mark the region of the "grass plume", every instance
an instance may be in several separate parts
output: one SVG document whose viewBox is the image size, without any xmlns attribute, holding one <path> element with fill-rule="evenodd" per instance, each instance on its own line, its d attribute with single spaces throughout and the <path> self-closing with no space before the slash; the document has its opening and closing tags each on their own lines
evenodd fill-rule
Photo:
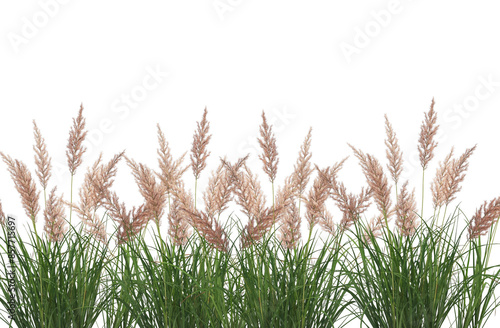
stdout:
<svg viewBox="0 0 500 328">
<path fill-rule="evenodd" d="M 52 166 L 51 163 L 51 159 L 46 148 L 45 140 L 42 136 L 40 131 L 34 120 L 33 122 L 34 128 L 34 132 L 35 144 L 33 148 L 35 152 L 35 162 L 37 169 L 36 174 L 45 193 L 47 188 L 49 177 L 50 179 Z"/>
</svg>

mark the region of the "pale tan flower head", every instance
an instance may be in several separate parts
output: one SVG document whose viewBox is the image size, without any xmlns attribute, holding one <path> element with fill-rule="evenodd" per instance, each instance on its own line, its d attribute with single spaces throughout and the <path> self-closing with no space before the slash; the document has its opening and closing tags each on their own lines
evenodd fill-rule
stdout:
<svg viewBox="0 0 500 328">
<path fill-rule="evenodd" d="M 128 242 L 141 232 L 146 226 L 151 216 L 145 205 L 142 205 L 137 208 L 135 207 L 127 211 L 125 204 L 120 202 L 116 192 L 108 192 L 107 201 L 105 205 L 111 218 L 118 224 L 117 238 L 118 244 L 122 244 Z"/>
<path fill-rule="evenodd" d="M 308 229 L 310 230 L 323 218 L 326 211 L 325 204 L 329 196 L 329 185 L 325 181 L 325 176 L 329 176 L 329 167 L 322 170 L 317 168 L 318 172 L 318 176 L 314 179 L 313 184 L 309 191 L 308 195 L 305 202 L 306 208 L 306 212 L 305 217 L 308 223 Z"/>
<path fill-rule="evenodd" d="M 468 232 L 470 240 L 477 238 L 482 235 L 484 235 L 490 230 L 491 226 L 497 222 L 500 217 L 500 197 L 497 197 L 489 202 L 489 203 L 485 201 L 476 212 L 469 223 Z"/>
<path fill-rule="evenodd" d="M 435 102 L 433 98 L 432 101 L 429 112 L 425 114 L 425 119 L 422 123 L 419 141 L 419 147 L 418 147 L 421 165 L 424 170 L 427 168 L 429 162 L 433 159 L 434 155 L 434 150 L 438 144 L 434 139 L 437 133 L 439 125 L 436 125 L 437 119 L 437 115 L 434 109 Z"/>
<path fill-rule="evenodd" d="M 371 155 L 364 153 L 350 145 L 349 145 L 353 150 L 356 156 L 359 160 L 364 174 L 371 191 L 372 196 L 376 204 L 382 215 L 388 218 L 393 214 L 393 209 L 391 209 L 392 203 L 390 196 L 391 194 L 391 186 L 389 186 L 387 178 L 382 167 L 377 159 Z"/>
<path fill-rule="evenodd" d="M 289 249 L 295 248 L 300 240 L 301 236 L 300 228 L 301 224 L 300 214 L 296 205 L 295 202 L 291 202 L 286 211 L 283 213 L 281 222 L 280 231 L 280 239 L 283 246 Z"/>
<path fill-rule="evenodd" d="M 397 217 L 396 220 L 396 225 L 399 230 L 400 234 L 405 236 L 409 236 L 413 234 L 418 226 L 418 217 L 416 213 L 417 209 L 417 206 L 415 198 L 415 193 L 414 189 L 411 193 L 408 193 L 408 180 L 403 185 L 403 186 L 398 196 L 398 200 L 396 208 Z"/>
<path fill-rule="evenodd" d="M 73 125 L 70 130 L 67 148 L 66 154 L 70 173 L 73 175 L 76 173 L 77 168 L 81 165 L 82 161 L 82 156 L 86 151 L 86 147 L 82 146 L 88 131 L 85 130 L 85 119 L 82 114 L 83 110 L 83 105 L 81 105 L 77 118 L 73 118 Z"/>
<path fill-rule="evenodd" d="M 385 141 L 386 147 L 387 145 L 386 155 L 389 162 L 388 168 L 392 178 L 397 186 L 402 170 L 403 162 L 403 155 L 401 150 L 399 146 L 398 140 L 391 124 L 388 119 L 387 115 L 385 115 L 385 125 L 387 137 Z"/>
<path fill-rule="evenodd" d="M 169 145 L 158 123 L 157 127 L 158 129 L 158 137 L 159 147 L 157 151 L 158 157 L 158 162 L 160 169 L 160 173 L 156 173 L 156 174 L 166 188 L 168 196 L 169 196 L 179 183 L 184 173 L 190 166 L 183 166 L 183 161 L 185 156 L 185 152 L 179 159 L 175 160 L 173 159 Z"/>
<path fill-rule="evenodd" d="M 186 216 L 185 212 L 181 210 L 181 206 L 180 201 L 176 198 L 174 198 L 167 219 L 169 223 L 169 228 L 168 233 L 172 241 L 176 245 L 185 245 L 187 242 L 190 235 L 189 226 Z"/>
<path fill-rule="evenodd" d="M 197 129 L 194 134 L 191 152 L 191 165 L 195 178 L 198 179 L 201 173 L 206 166 L 206 161 L 210 153 L 207 149 L 208 144 L 211 138 L 209 131 L 210 124 L 207 120 L 207 109 L 205 108 L 203 116 L 201 122 L 197 122 Z"/>
<path fill-rule="evenodd" d="M 140 163 L 136 163 L 133 159 L 126 157 L 127 164 L 132 169 L 132 173 L 141 194 L 145 201 L 145 208 L 144 210 L 145 214 L 151 215 L 150 219 L 154 219 L 156 224 L 160 226 L 160 221 L 164 213 L 165 207 L 167 203 L 167 195 L 165 186 L 157 181 L 152 170 L 145 165 Z"/>
<path fill-rule="evenodd" d="M 57 197 L 55 193 L 57 188 L 55 186 L 50 193 L 47 202 L 44 212 L 45 222 L 44 230 L 50 240 L 54 242 L 60 241 L 63 239 L 64 235 L 68 229 L 66 222 L 66 217 L 64 211 L 64 203 L 61 196 Z"/>
<path fill-rule="evenodd" d="M 35 121 L 33 121 L 34 128 L 34 132 L 35 144 L 33 148 L 35 152 L 35 163 L 37 167 L 36 174 L 38 177 L 41 185 L 44 190 L 48 188 L 47 187 L 48 181 L 51 175 L 51 169 L 52 167 L 51 162 L 51 158 L 49 157 L 44 138 L 42 136 L 40 131 L 37 126 Z"/>
<path fill-rule="evenodd" d="M 40 192 L 37 191 L 36 184 L 30 172 L 25 164 L 18 160 L 13 160 L 10 156 L 0 153 L 5 163 L 7 164 L 9 172 L 17 190 L 21 197 L 23 207 L 27 216 L 32 220 L 33 224 L 36 224 L 38 214 L 40 209 L 39 204 L 39 198 Z"/>
<path fill-rule="evenodd" d="M 207 213 L 211 217 L 219 217 L 223 211 L 227 209 L 229 203 L 233 197 L 231 179 L 231 174 L 221 161 L 219 167 L 213 172 L 209 180 L 207 188 L 203 195 Z"/>
<path fill-rule="evenodd" d="M 275 136 L 272 130 L 272 126 L 268 124 L 264 111 L 262 113 L 262 119 L 263 121 L 259 128 L 261 137 L 257 139 L 262 150 L 262 154 L 259 157 L 263 164 L 263 170 L 268 176 L 271 182 L 274 182 L 276 178 L 278 164 L 279 162 Z"/>
<path fill-rule="evenodd" d="M 102 164 L 102 153 L 100 155 L 91 168 L 88 168 L 84 178 L 83 184 L 79 191 L 80 204 L 70 204 L 78 215 L 85 227 L 87 232 L 93 235 L 99 240 L 105 244 L 107 240 L 107 235 L 105 225 L 97 210 L 101 207 L 105 206 L 110 196 L 110 188 L 112 187 L 117 171 L 117 164 L 124 155 L 124 151 L 115 155 L 107 164 Z"/>
<path fill-rule="evenodd" d="M 227 236 L 218 219 L 208 214 L 207 211 L 200 211 L 194 208 L 193 199 L 190 193 L 186 192 L 182 184 L 175 192 L 175 196 L 179 202 L 180 211 L 183 211 L 183 217 L 190 225 L 196 229 L 207 242 L 215 248 L 222 252 L 227 252 L 229 248 L 229 242 Z M 182 239 L 176 236 L 175 239 Z M 177 226 L 172 228 L 176 230 Z"/>
<path fill-rule="evenodd" d="M 433 203 L 435 208 L 442 206 L 446 201 L 446 197 L 447 189 L 449 185 L 452 165 L 452 159 L 454 148 L 452 148 L 450 152 L 444 160 L 443 162 L 440 162 L 434 179 L 431 185 L 431 189 L 433 196 Z"/>
<path fill-rule="evenodd" d="M 310 178 L 310 176 L 313 171 L 310 161 L 312 155 L 310 150 L 311 144 L 311 139 L 312 129 L 310 129 L 299 152 L 299 156 L 294 167 L 294 172 L 292 176 L 292 182 L 296 185 L 297 189 L 298 196 L 300 197 L 304 194 L 305 190 Z"/>
</svg>

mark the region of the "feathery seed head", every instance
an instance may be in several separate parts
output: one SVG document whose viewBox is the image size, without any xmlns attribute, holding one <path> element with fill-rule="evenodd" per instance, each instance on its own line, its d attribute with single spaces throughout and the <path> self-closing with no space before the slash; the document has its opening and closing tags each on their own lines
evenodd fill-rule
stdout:
<svg viewBox="0 0 500 328">
<path fill-rule="evenodd" d="M 391 209 L 392 203 L 390 196 L 391 192 L 391 186 L 389 186 L 387 178 L 382 167 L 377 159 L 371 155 L 366 154 L 350 145 L 359 161 L 364 174 L 376 204 L 382 215 L 388 218 L 393 214 L 393 209 Z"/>
<path fill-rule="evenodd" d="M 317 223 L 323 218 L 325 217 L 326 209 L 325 204 L 329 196 L 329 185 L 327 181 L 331 176 L 331 169 L 332 168 L 328 167 L 322 170 L 316 167 L 318 174 L 313 183 L 313 185 L 309 191 L 308 196 L 306 199 L 306 213 L 305 217 L 308 222 L 308 229 L 311 230 L 314 226 Z"/>
<path fill-rule="evenodd" d="M 347 193 L 346 188 L 344 184 L 333 179 L 333 182 L 329 184 L 330 190 L 330 195 L 334 200 L 341 211 L 343 215 L 340 225 L 341 230 L 345 230 L 354 224 L 359 220 L 361 214 L 367 210 L 370 204 L 371 193 L 369 189 L 362 188 L 359 195 L 355 195 L 352 193 Z"/>
<path fill-rule="evenodd" d="M 227 252 L 229 248 L 229 243 L 226 232 L 224 230 L 217 219 L 205 211 L 200 211 L 194 208 L 193 199 L 192 195 L 190 193 L 186 192 L 182 184 L 175 192 L 175 196 L 178 200 L 182 217 L 204 237 L 207 242 L 220 251 Z M 171 226 L 172 231 L 171 236 L 177 231 L 179 225 Z M 177 236 L 173 239 L 182 239 Z M 185 234 L 184 230 L 180 231 Z"/>
<path fill-rule="evenodd" d="M 66 217 L 64 211 L 64 203 L 61 196 L 57 198 L 55 194 L 57 188 L 55 186 L 50 193 L 47 202 L 44 212 L 45 223 L 44 230 L 50 240 L 54 242 L 61 241 L 65 234 L 68 229 L 66 226 Z"/>
<path fill-rule="evenodd" d="M 272 125 L 268 125 L 264 110 L 262 113 L 262 118 L 263 122 L 259 128 L 261 137 L 257 139 L 262 150 L 262 154 L 259 157 L 263 164 L 263 171 L 267 174 L 269 178 L 272 183 L 276 180 L 277 168 L 279 160 L 278 155 L 275 136 L 272 130 Z"/>
<path fill-rule="evenodd" d="M 206 166 L 206 161 L 210 153 L 207 149 L 207 146 L 211 138 L 209 131 L 210 124 L 207 120 L 207 109 L 205 108 L 203 116 L 201 122 L 197 122 L 197 129 L 194 134 L 191 152 L 191 165 L 195 178 L 198 179 L 201 173 Z"/>
<path fill-rule="evenodd" d="M 300 240 L 301 236 L 300 227 L 300 214 L 296 205 L 293 201 L 284 213 L 282 217 L 282 223 L 280 227 L 280 239 L 283 246 L 289 249 L 295 248 Z"/>
<path fill-rule="evenodd" d="M 500 217 L 500 197 L 497 197 L 489 202 L 489 203 L 485 201 L 483 205 L 481 205 L 472 218 L 469 224 L 468 230 L 469 240 L 475 239 L 482 235 L 484 235 L 490 230 L 491 226 L 497 222 Z"/>
<path fill-rule="evenodd" d="M 370 221 L 368 227 L 368 228 L 364 236 L 366 242 L 370 243 L 371 241 L 372 234 L 374 238 L 379 238 L 382 234 L 382 230 L 386 225 L 386 221 L 384 217 L 384 215 L 377 215 L 379 216 L 374 216 Z"/>
<path fill-rule="evenodd" d="M 151 216 L 151 215 L 145 205 L 142 205 L 137 208 L 135 207 L 128 211 L 127 210 L 124 203 L 120 203 L 116 192 L 108 192 L 106 206 L 110 216 L 114 221 L 118 223 L 118 229 L 117 236 L 118 244 L 126 243 L 140 233 L 147 224 Z"/>
<path fill-rule="evenodd" d="M 83 105 L 81 105 L 77 118 L 73 118 L 73 125 L 70 130 L 67 148 L 66 154 L 67 156 L 68 164 L 71 175 L 75 174 L 77 169 L 81 164 L 83 155 L 86 151 L 86 147 L 82 146 L 88 131 L 85 130 L 85 119 L 82 114 L 83 110 Z"/>
<path fill-rule="evenodd" d="M 310 161 L 312 155 L 310 151 L 311 144 L 311 140 L 312 128 L 310 128 L 308 133 L 301 147 L 299 152 L 299 156 L 295 165 L 294 166 L 294 172 L 292 176 L 293 182 L 297 187 L 297 192 L 299 197 L 303 197 L 302 196 L 309 181 L 311 173 L 313 172 Z"/>
<path fill-rule="evenodd" d="M 189 229 L 189 225 L 187 220 L 185 212 L 182 211 L 180 201 L 174 197 L 167 219 L 169 223 L 169 228 L 168 233 L 172 241 L 176 245 L 185 245 L 190 235 Z"/>
<path fill-rule="evenodd" d="M 178 184 L 184 173 L 190 166 L 183 166 L 183 161 L 185 156 L 185 152 L 179 159 L 175 160 L 173 159 L 169 145 L 158 123 L 157 127 L 158 129 L 158 137 L 159 147 L 157 151 L 158 157 L 158 161 L 160 169 L 160 173 L 156 173 L 156 174 L 166 188 L 168 196 L 170 195 L 177 184 Z"/>
<path fill-rule="evenodd" d="M 453 146 L 451 150 L 443 162 L 440 162 L 434 179 L 431 185 L 431 189 L 433 196 L 433 203 L 435 208 L 442 206 L 446 201 L 446 196 L 447 190 L 449 186 L 450 181 L 450 177 L 452 166 L 452 158 L 454 151 Z"/>
<path fill-rule="evenodd" d="M 403 159 L 402 151 L 399 146 L 398 140 L 391 124 L 388 119 L 387 115 L 385 115 L 385 126 L 387 137 L 385 143 L 387 147 L 386 154 L 389 164 L 387 167 L 395 184 L 397 184 L 402 171 Z"/>
<path fill-rule="evenodd" d="M 207 190 L 204 192 L 203 197 L 205 203 L 207 214 L 211 217 L 219 217 L 222 212 L 228 207 L 228 203 L 232 200 L 232 186 L 230 173 L 222 161 L 216 171 L 212 172 L 212 176 L 209 180 Z"/>
<path fill-rule="evenodd" d="M 151 218 L 154 219 L 156 224 L 160 225 L 160 220 L 163 215 L 167 200 L 166 185 L 157 182 L 152 170 L 145 165 L 136 162 L 126 157 L 127 164 L 132 170 L 133 175 L 141 194 L 145 200 L 144 211 L 141 215 L 151 215 Z"/>
<path fill-rule="evenodd" d="M 434 106 L 435 102 L 433 97 L 429 112 L 425 114 L 425 120 L 422 122 L 418 148 L 421 165 L 424 170 L 427 168 L 429 162 L 433 159 L 434 155 L 434 150 L 438 144 L 434 139 L 437 133 L 439 125 L 436 125 L 437 119 L 437 115 L 434 110 Z"/>
<path fill-rule="evenodd" d="M 445 204 L 448 205 L 455 199 L 458 192 L 463 188 L 459 185 L 464 181 L 469 164 L 468 160 L 475 150 L 476 146 L 473 147 L 468 149 L 457 159 L 454 159 L 451 163 L 450 169 L 448 171 L 448 181 L 445 196 Z"/>
<path fill-rule="evenodd" d="M 44 190 L 47 188 L 48 181 L 51 175 L 51 158 L 49 157 L 44 138 L 42 136 L 40 131 L 37 126 L 35 121 L 33 119 L 35 144 L 33 148 L 35 152 L 35 163 L 37 167 L 36 174 L 38 177 L 41 185 Z"/>
<path fill-rule="evenodd" d="M 398 196 L 398 200 L 396 208 L 397 215 L 396 224 L 401 234 L 401 235 L 408 236 L 412 235 L 415 231 L 418 225 L 416 212 L 417 210 L 417 206 L 415 198 L 415 193 L 414 189 L 410 194 L 407 190 L 408 186 L 408 180 L 403 185 L 402 189 Z"/>
<path fill-rule="evenodd" d="M 88 168 L 84 178 L 83 184 L 79 191 L 80 200 L 78 205 L 70 204 L 79 216 L 86 229 L 86 232 L 93 235 L 99 240 L 105 244 L 107 240 L 107 235 L 104 223 L 96 212 L 101 206 L 107 207 L 106 205 L 110 196 L 110 189 L 114 182 L 114 177 L 116 176 L 118 163 L 124 155 L 124 151 L 116 155 L 106 164 L 102 164 L 102 152 L 91 168 Z"/>
<path fill-rule="evenodd" d="M 21 197 L 23 207 L 27 216 L 30 218 L 35 225 L 40 208 L 39 205 L 39 198 L 40 192 L 37 191 L 36 184 L 30 172 L 25 164 L 18 160 L 13 160 L 11 157 L 0 152 L 4 162 L 7 164 L 9 172 L 17 190 Z"/>
</svg>

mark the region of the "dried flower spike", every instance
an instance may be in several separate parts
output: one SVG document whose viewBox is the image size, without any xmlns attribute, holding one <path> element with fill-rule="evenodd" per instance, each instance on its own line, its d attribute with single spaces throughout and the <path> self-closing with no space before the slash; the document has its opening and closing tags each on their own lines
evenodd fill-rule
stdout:
<svg viewBox="0 0 500 328">
<path fill-rule="evenodd" d="M 454 151 L 453 147 L 450 152 L 442 163 L 441 161 L 437 170 L 436 175 L 431 185 L 431 189 L 433 196 L 433 203 L 435 208 L 442 206 L 445 203 L 446 199 L 447 188 L 449 184 L 450 177 L 450 173 L 452 166 L 452 158 Z"/>
<path fill-rule="evenodd" d="M 279 238 L 283 245 L 288 248 L 294 248 L 297 244 L 301 237 L 300 226 L 301 228 L 301 218 L 299 209 L 296 205 L 297 186 L 293 181 L 293 176 L 286 179 L 283 187 L 278 189 L 276 204 L 280 212 L 275 212 L 275 216 L 273 224 L 279 220 L 280 224 L 279 229 L 280 233 Z"/>
<path fill-rule="evenodd" d="M 288 177 L 283 188 L 279 188 L 276 197 L 276 201 L 274 205 L 261 210 L 259 215 L 252 216 L 243 231 L 241 241 L 242 247 L 247 247 L 259 241 L 271 228 L 278 220 L 282 220 L 283 216 L 291 204 L 293 197 L 296 192 Z"/>
<path fill-rule="evenodd" d="M 199 179 L 200 174 L 206 166 L 206 161 L 210 153 L 207 149 L 207 146 L 211 138 L 209 131 L 210 124 L 207 120 L 207 109 L 205 108 L 203 116 L 201 122 L 197 122 L 197 129 L 194 134 L 191 152 L 191 166 L 193 170 L 193 173 L 196 179 Z"/>
<path fill-rule="evenodd" d="M 314 181 L 312 186 L 305 201 L 306 207 L 306 212 L 305 216 L 308 223 L 308 229 L 312 230 L 315 224 L 319 223 L 324 230 L 330 233 L 334 233 L 334 228 L 333 219 L 330 213 L 326 209 L 325 204 L 330 194 L 330 187 L 333 180 L 335 180 L 338 172 L 342 167 L 347 158 L 345 158 L 331 167 L 328 167 L 322 170 L 316 166 L 316 168 L 318 175 Z"/>
<path fill-rule="evenodd" d="M 16 189 L 21 196 L 22 204 L 27 216 L 31 218 L 34 225 L 36 223 L 38 214 L 40 209 L 39 204 L 39 200 L 40 192 L 37 191 L 36 184 L 27 167 L 24 163 L 18 160 L 13 160 L 10 156 L 0 153 L 5 163 L 7 164 L 10 175 L 15 184 Z"/>
<path fill-rule="evenodd" d="M 180 201 L 175 197 L 174 199 L 168 215 L 167 219 L 169 223 L 169 228 L 168 233 L 172 241 L 176 245 L 185 245 L 190 235 L 189 229 L 189 225 L 187 221 L 185 212 L 181 211 Z"/>
<path fill-rule="evenodd" d="M 482 235 L 485 235 L 490 229 L 492 225 L 496 223 L 500 216 L 500 196 L 490 201 L 489 203 L 485 202 L 480 207 L 472 218 L 469 224 L 468 231 L 470 241 L 471 240 L 477 238 Z"/>
<path fill-rule="evenodd" d="M 391 186 L 389 186 L 387 178 L 383 171 L 383 169 L 377 159 L 370 155 L 364 153 L 350 145 L 349 146 L 353 149 L 355 156 L 359 159 L 362 169 L 372 193 L 372 195 L 379 210 L 384 217 L 389 218 L 393 213 L 393 209 L 391 209 L 392 202 L 390 198 L 391 190 Z"/>
<path fill-rule="evenodd" d="M 160 226 L 160 220 L 163 215 L 167 200 L 166 193 L 166 187 L 162 184 L 157 182 L 152 170 L 145 165 L 136 162 L 126 157 L 127 162 L 133 173 L 133 175 L 141 193 L 145 200 L 145 212 L 152 216 L 151 218 L 155 220 L 156 225 Z"/>
<path fill-rule="evenodd" d="M 156 173 L 166 189 L 167 195 L 170 195 L 176 187 L 185 171 L 188 169 L 188 166 L 182 167 L 183 162 L 185 154 L 182 155 L 179 159 L 175 160 L 173 159 L 169 145 L 161 129 L 159 124 L 157 125 L 158 131 L 158 139 L 159 147 L 157 151 L 158 157 L 158 162 L 160 169 L 160 173 Z"/>
<path fill-rule="evenodd" d="M 315 179 L 306 199 L 306 212 L 305 216 L 308 223 L 308 229 L 310 230 L 319 222 L 322 217 L 323 219 L 326 209 L 325 204 L 329 196 L 329 186 L 324 177 L 330 177 L 330 167 L 322 170 L 317 167 L 318 175 Z"/>
<path fill-rule="evenodd" d="M 65 217 L 62 196 L 57 198 L 55 194 L 56 190 L 55 186 L 50 193 L 44 212 L 45 222 L 44 230 L 50 240 L 54 242 L 61 241 L 65 234 L 67 230 Z"/>
<path fill-rule="evenodd" d="M 410 194 L 407 190 L 408 186 L 408 180 L 403 185 L 402 189 L 398 196 L 397 208 L 396 210 L 397 214 L 396 225 L 400 231 L 401 235 L 408 236 L 412 235 L 415 231 L 418 225 L 417 219 L 418 217 L 416 213 L 417 209 L 417 206 L 415 198 L 415 193 L 414 189 Z"/>
<path fill-rule="evenodd" d="M 385 126 L 387 137 L 385 141 L 385 145 L 387 146 L 386 155 L 389 162 L 388 168 L 392 178 L 396 185 L 398 184 L 399 178 L 402 171 L 403 160 L 402 152 L 399 146 L 398 140 L 391 124 L 388 119 L 387 115 L 385 115 Z"/>
<path fill-rule="evenodd" d="M 168 233 L 172 240 L 178 245 L 185 244 L 191 233 L 189 230 L 190 222 L 188 217 L 189 213 L 194 211 L 194 202 L 191 193 L 186 190 L 183 182 L 181 181 L 172 192 L 173 196 L 173 203 L 168 216 L 169 224 L 169 228 Z"/>
<path fill-rule="evenodd" d="M 41 185 L 44 190 L 48 188 L 47 187 L 48 181 L 51 175 L 51 159 L 48 154 L 46 147 L 45 141 L 41 134 L 41 133 L 37 126 L 35 121 L 33 119 L 35 144 L 33 148 L 35 152 L 35 163 L 37 167 L 36 174 L 38 177 Z"/>
<path fill-rule="evenodd" d="M 364 236 L 366 242 L 370 244 L 372 236 L 373 234 L 373 238 L 377 238 L 381 236 L 382 234 L 382 229 L 386 226 L 386 222 L 387 222 L 383 215 L 380 215 L 373 217 L 370 221 Z"/>
<path fill-rule="evenodd" d="M 240 159 L 233 166 L 222 159 L 223 164 L 227 168 L 232 186 L 232 191 L 236 197 L 236 203 L 241 206 L 245 215 L 249 218 L 249 222 L 244 228 L 242 236 L 242 246 L 246 247 L 259 240 L 279 218 L 288 199 L 292 194 L 291 188 L 287 187 L 278 191 L 274 208 L 265 208 L 266 201 L 259 182 L 257 178 L 251 171 L 245 163 L 248 155 Z"/>
<path fill-rule="evenodd" d="M 343 230 L 347 229 L 357 222 L 362 214 L 367 210 L 370 204 L 371 192 L 369 189 L 362 189 L 359 195 L 355 195 L 352 193 L 347 193 L 345 185 L 342 183 L 334 180 L 330 185 L 330 195 L 335 201 L 338 207 L 341 211 L 343 215 L 342 219 L 340 223 L 340 228 Z"/>
<path fill-rule="evenodd" d="M 113 184 L 117 171 L 117 165 L 125 153 L 123 152 L 116 155 L 106 164 L 102 164 L 102 153 L 90 169 L 88 169 L 85 175 L 83 184 L 79 191 L 80 202 L 77 206 L 73 205 L 81 220 L 86 227 L 86 231 L 91 234 L 104 243 L 108 240 L 104 223 L 96 212 L 100 207 L 105 205 L 109 196 L 109 190 Z"/>
<path fill-rule="evenodd" d="M 83 141 L 84 141 L 88 131 L 85 131 L 85 119 L 82 114 L 83 110 L 83 105 L 81 105 L 77 118 L 73 118 L 73 125 L 70 130 L 67 148 L 66 154 L 67 156 L 68 164 L 71 175 L 75 175 L 77 168 L 81 165 L 82 161 L 82 157 L 86 150 L 86 149 L 83 145 Z"/>
<path fill-rule="evenodd" d="M 124 151 L 117 154 L 106 164 L 101 164 L 95 172 L 94 178 L 91 180 L 94 194 L 93 197 L 95 200 L 94 204 L 96 208 L 102 206 L 105 201 L 107 193 L 112 186 L 114 182 L 114 178 L 117 173 L 117 166 L 119 162 L 124 156 Z"/>
<path fill-rule="evenodd" d="M 280 239 L 284 247 L 291 249 L 295 248 L 300 240 L 301 236 L 300 227 L 301 222 L 299 213 L 298 208 L 295 204 L 295 202 L 291 202 L 290 206 L 286 210 L 283 215 L 282 222 L 280 229 Z"/>
<path fill-rule="evenodd" d="M 467 149 L 461 157 L 453 160 L 448 171 L 448 177 L 446 185 L 446 189 L 444 195 L 444 204 L 448 205 L 456 198 L 456 194 L 462 189 L 460 185 L 464 179 L 469 165 L 468 160 L 473 153 L 477 146 L 474 147 Z"/>
<path fill-rule="evenodd" d="M 211 177 L 209 180 L 207 190 L 204 192 L 203 197 L 207 213 L 211 217 L 219 217 L 224 210 L 228 208 L 228 204 L 232 199 L 232 187 L 230 173 L 223 163 L 222 161 L 219 166 L 215 172 L 213 172 Z"/>
<path fill-rule="evenodd" d="M 432 101 L 429 112 L 425 114 L 425 120 L 422 122 L 418 148 L 421 165 L 424 170 L 427 168 L 428 164 L 434 156 L 434 150 L 438 143 L 434 139 L 437 133 L 439 125 L 436 125 L 437 119 L 437 115 L 434 109 L 435 102 L 433 98 Z"/>
<path fill-rule="evenodd" d="M 240 167 L 243 169 L 243 173 L 239 171 L 237 165 L 241 163 L 236 164 L 230 172 L 233 185 L 233 191 L 236 197 L 236 203 L 243 208 L 243 211 L 248 217 L 251 220 L 261 216 L 264 210 L 266 201 L 258 179 L 243 162 Z"/>
<path fill-rule="evenodd" d="M 117 236 L 118 244 L 122 244 L 127 242 L 141 232 L 149 220 L 151 214 L 148 211 L 146 207 L 142 205 L 137 208 L 133 206 L 132 210 L 127 211 L 124 203 L 120 203 L 116 192 L 109 192 L 107 198 L 106 207 L 109 212 L 109 214 L 114 221 L 118 223 L 118 229 Z"/>
<path fill-rule="evenodd" d="M 296 163 L 294 167 L 294 172 L 292 176 L 292 182 L 296 185 L 297 189 L 298 196 L 300 197 L 304 194 L 305 190 L 310 178 L 310 176 L 313 171 L 310 161 L 312 155 L 310 151 L 311 141 L 312 127 L 308 133 L 301 147 L 299 152 L 299 156 Z"/>
<path fill-rule="evenodd" d="M 260 127 L 260 132 L 261 138 L 258 138 L 258 141 L 263 152 L 258 158 L 263 162 L 263 170 L 268 176 L 272 184 L 275 180 L 277 172 L 277 166 L 279 161 L 276 143 L 276 139 L 272 130 L 272 126 L 268 125 L 266 117 L 264 111 L 262 113 L 262 119 L 263 121 Z"/>
<path fill-rule="evenodd" d="M 209 216 L 208 212 L 199 211 L 194 208 L 192 196 L 181 186 L 176 192 L 175 196 L 179 200 L 180 210 L 184 212 L 186 220 L 204 237 L 207 242 L 220 251 L 227 252 L 229 247 L 229 242 L 226 233 L 220 224 L 217 218 Z"/>
</svg>

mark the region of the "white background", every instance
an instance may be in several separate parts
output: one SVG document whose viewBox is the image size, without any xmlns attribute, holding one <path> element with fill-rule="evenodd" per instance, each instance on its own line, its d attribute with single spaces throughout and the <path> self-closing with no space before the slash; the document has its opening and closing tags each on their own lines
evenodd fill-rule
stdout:
<svg viewBox="0 0 500 328">
<path fill-rule="evenodd" d="M 429 183 L 439 162 L 455 145 L 457 154 L 477 143 L 478 149 L 470 161 L 470 168 L 458 200 L 469 217 L 483 201 L 500 195 L 498 161 L 500 138 L 500 81 L 499 8 L 494 1 L 267 1 L 257 0 L 153 1 L 7 1 L 0 4 L 0 110 L 0 150 L 26 162 L 34 170 L 32 119 L 36 120 L 47 142 L 54 166 L 51 187 L 55 185 L 69 198 L 69 173 L 66 165 L 65 148 L 71 120 L 83 102 L 89 133 L 88 152 L 76 178 L 78 187 L 86 168 L 103 152 L 106 160 L 123 148 L 131 156 L 156 168 L 156 123 L 160 123 L 176 157 L 189 150 L 196 123 L 207 105 L 213 136 L 208 149 L 212 152 L 207 170 L 203 172 L 201 185 L 205 184 L 210 170 L 218 164 L 218 158 L 226 155 L 232 160 L 251 152 L 252 167 L 261 177 L 263 189 L 269 191 L 270 187 L 257 159 L 256 139 L 263 109 L 275 127 L 280 155 L 279 183 L 290 173 L 300 145 L 309 128 L 313 127 L 313 161 L 323 168 L 351 154 L 348 142 L 379 157 L 385 166 L 384 113 L 389 115 L 405 155 L 405 175 L 420 196 L 421 173 L 416 148 L 421 121 L 434 96 L 440 124 L 439 148 L 426 176 Z M 0 176 L 0 197 L 5 211 L 16 215 L 25 224 L 20 200 L 2 162 Z M 121 163 L 116 189 L 122 199 L 134 206 L 142 203 L 125 163 Z M 352 155 L 340 176 L 351 191 L 358 192 L 365 180 L 355 159 Z M 426 212 L 431 212 L 431 196 L 427 190 Z M 192 173 L 187 171 L 186 182 L 192 186 Z"/>
</svg>

